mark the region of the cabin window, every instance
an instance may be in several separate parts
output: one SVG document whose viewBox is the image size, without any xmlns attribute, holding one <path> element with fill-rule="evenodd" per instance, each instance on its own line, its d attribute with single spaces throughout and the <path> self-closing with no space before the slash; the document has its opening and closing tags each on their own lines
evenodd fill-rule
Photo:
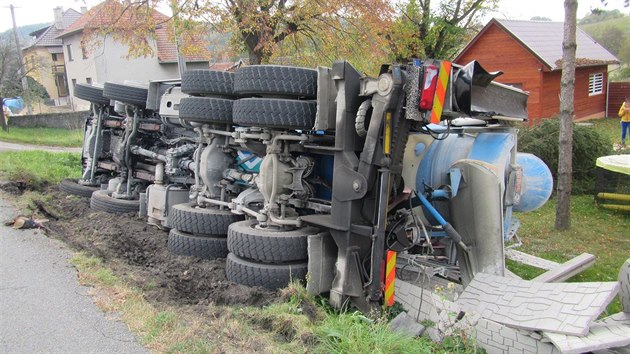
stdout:
<svg viewBox="0 0 630 354">
<path fill-rule="evenodd" d="M 92 78 L 90 77 L 86 77 L 86 83 L 91 85 L 92 83 Z"/>
<path fill-rule="evenodd" d="M 589 96 L 595 95 L 603 93 L 603 73 L 596 73 L 594 74 L 590 74 L 589 77 Z"/>
<path fill-rule="evenodd" d="M 52 58 L 53 61 L 57 61 L 58 60 L 57 55 L 56 53 L 53 53 L 51 54 Z"/>
</svg>

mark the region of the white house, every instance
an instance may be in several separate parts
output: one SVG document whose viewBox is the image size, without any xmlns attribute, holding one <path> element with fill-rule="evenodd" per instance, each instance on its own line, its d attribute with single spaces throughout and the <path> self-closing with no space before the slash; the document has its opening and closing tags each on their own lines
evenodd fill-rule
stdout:
<svg viewBox="0 0 630 354">
<path fill-rule="evenodd" d="M 84 109 L 89 107 L 89 103 L 74 97 L 73 92 L 75 83 L 94 83 L 103 84 L 108 81 L 123 83 L 127 81 L 142 83 L 147 83 L 152 80 L 180 78 L 177 63 L 177 51 L 175 43 L 169 40 L 168 32 L 165 25 L 158 25 L 153 36 L 147 40 L 153 51 L 153 55 L 135 58 L 127 58 L 129 49 L 127 45 L 119 42 L 109 35 L 96 38 L 97 45 L 93 48 L 83 42 L 84 31 L 88 29 L 94 29 L 104 25 L 104 18 L 111 18 L 111 6 L 122 6 L 114 1 L 108 0 L 94 7 L 88 11 L 57 37 L 62 39 L 66 72 L 70 88 L 70 93 L 75 109 Z M 201 69 L 209 67 L 209 55 L 185 56 L 187 69 Z M 167 16 L 154 10 L 153 16 L 161 22 L 168 20 Z"/>
</svg>

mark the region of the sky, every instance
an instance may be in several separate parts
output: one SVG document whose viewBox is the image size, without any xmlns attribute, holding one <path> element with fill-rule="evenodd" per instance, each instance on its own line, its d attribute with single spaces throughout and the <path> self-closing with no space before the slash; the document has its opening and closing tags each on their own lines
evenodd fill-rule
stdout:
<svg viewBox="0 0 630 354">
<path fill-rule="evenodd" d="M 15 12 L 17 26 L 24 25 L 49 22 L 53 22 L 53 8 L 61 5 L 64 9 L 73 8 L 79 12 L 81 6 L 91 7 L 101 2 L 97 0 L 0 0 L 0 33 L 12 27 L 12 23 L 9 5 L 12 4 L 16 7 Z M 563 0 L 501 0 L 499 4 L 499 11 L 490 17 L 528 20 L 535 16 L 542 16 L 550 18 L 554 21 L 563 21 L 564 15 Z M 606 0 L 608 6 L 602 7 L 602 0 L 578 0 L 578 19 L 589 13 L 591 8 L 603 8 L 608 10 L 617 9 L 627 14 L 630 9 L 623 7 L 623 0 Z"/>
</svg>

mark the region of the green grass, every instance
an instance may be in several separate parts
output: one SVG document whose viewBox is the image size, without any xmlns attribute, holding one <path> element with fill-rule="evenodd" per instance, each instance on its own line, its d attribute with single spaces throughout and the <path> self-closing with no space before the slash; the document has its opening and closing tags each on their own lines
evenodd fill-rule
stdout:
<svg viewBox="0 0 630 354">
<path fill-rule="evenodd" d="M 596 255 L 596 262 L 592 267 L 574 277 L 569 281 L 616 281 L 620 267 L 630 256 L 630 215 L 618 213 L 598 208 L 592 196 L 588 195 L 571 197 L 571 229 L 562 232 L 555 230 L 555 211 L 557 203 L 555 199 L 551 199 L 545 206 L 533 212 L 516 214 L 522 225 L 518 233 L 524 244 L 519 250 L 547 259 L 558 262 L 564 262 L 584 252 Z M 513 271 L 526 279 L 531 279 L 544 271 L 511 262 L 507 265 Z M 620 310 L 618 301 L 609 307 L 609 312 L 616 312 Z"/>
<path fill-rule="evenodd" d="M 0 178 L 17 182 L 23 183 L 32 189 L 38 189 L 48 184 L 53 184 L 58 183 L 65 178 L 77 178 L 81 176 L 81 161 L 79 153 L 56 153 L 41 151 L 21 151 L 17 152 L 4 152 L 0 153 Z"/>
<path fill-rule="evenodd" d="M 616 18 L 598 22 L 583 25 L 579 25 L 579 27 L 590 35 L 594 37 L 598 37 L 605 33 L 605 32 L 609 27 L 613 27 L 617 28 L 622 31 L 626 35 L 630 35 L 630 17 L 626 16 L 624 17 Z"/>
<path fill-rule="evenodd" d="M 532 212 L 514 214 L 521 222 L 521 227 L 518 233 L 523 242 L 523 246 L 519 250 L 547 259 L 562 263 L 585 252 L 596 256 L 595 265 L 574 277 L 570 281 L 616 281 L 619 270 L 624 261 L 630 257 L 630 215 L 598 208 L 592 195 L 573 195 L 571 199 L 571 229 L 562 232 L 555 230 L 555 218 L 557 201 L 554 197 L 541 208 Z M 613 117 L 587 121 L 612 144 L 620 142 L 619 118 Z M 542 274 L 544 270 L 508 261 L 508 268 L 525 279 L 530 279 Z M 608 307 L 608 313 L 618 312 L 620 308 L 619 302 L 615 301 Z"/>
<path fill-rule="evenodd" d="M 598 132 L 607 138 L 608 138 L 611 143 L 612 144 L 621 142 L 620 119 L 616 115 L 618 107 L 611 110 L 613 117 L 598 119 L 590 120 L 586 122 L 593 123 L 594 129 L 597 129 Z"/>
<path fill-rule="evenodd" d="M 209 305 L 206 312 L 196 308 L 192 312 L 164 305 L 158 308 L 147 301 L 140 291 L 112 272 L 102 260 L 83 253 L 76 253 L 70 262 L 77 268 L 80 282 L 95 288 L 95 302 L 103 311 L 118 313 L 134 334 L 152 351 L 164 353 L 212 353 L 216 352 L 325 353 L 438 353 L 470 352 L 471 347 L 461 343 L 443 345 L 431 342 L 428 338 L 413 338 L 392 332 L 384 314 L 367 317 L 357 312 L 339 313 L 321 305 L 315 297 L 309 296 L 303 286 L 291 284 L 281 292 L 280 297 L 286 301 L 262 308 L 244 307 L 230 307 Z"/>
<path fill-rule="evenodd" d="M 81 147 L 83 139 L 83 130 L 74 130 L 51 128 L 27 128 L 11 127 L 8 132 L 0 130 L 0 141 L 39 145 L 67 147 Z"/>
</svg>

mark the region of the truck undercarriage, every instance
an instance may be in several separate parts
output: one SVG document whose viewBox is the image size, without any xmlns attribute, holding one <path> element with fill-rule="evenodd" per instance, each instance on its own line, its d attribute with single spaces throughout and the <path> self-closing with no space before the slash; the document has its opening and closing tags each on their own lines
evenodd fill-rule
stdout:
<svg viewBox="0 0 630 354">
<path fill-rule="evenodd" d="M 376 78 L 364 76 L 348 63 L 340 60 L 330 68 L 309 69 L 279 66 L 252 66 L 240 68 L 234 73 L 199 70 L 186 72 L 181 80 L 152 81 L 147 89 L 125 84 L 106 83 L 104 87 L 78 86 L 75 95 L 92 103 L 92 114 L 87 121 L 81 186 L 106 187 L 92 193 L 92 208 L 112 212 L 139 211 L 150 223 L 169 230 L 169 250 L 174 253 L 209 258 L 226 258 L 227 279 L 244 285 L 281 288 L 291 280 L 305 280 L 309 293 L 327 295 L 332 306 L 341 309 L 351 306 L 367 312 L 394 300 L 394 288 L 405 293 L 418 284 L 395 280 L 390 263 L 412 272 L 417 278 L 434 277 L 461 284 L 462 297 L 478 285 L 480 277 L 510 278 L 505 268 L 506 242 L 514 242 L 519 223 L 513 212 L 534 210 L 544 204 L 552 192 L 551 173 L 545 164 L 533 155 L 517 153 L 517 129 L 510 122 L 527 120 L 527 93 L 492 81 L 501 73 L 487 73 L 476 61 L 462 67 L 448 62 L 430 60 L 402 65 L 384 65 Z M 422 313 L 425 309 L 402 294 L 401 299 L 411 312 Z M 606 291 L 615 294 L 619 287 L 609 286 Z M 473 308 L 452 304 L 451 308 Z"/>
</svg>

